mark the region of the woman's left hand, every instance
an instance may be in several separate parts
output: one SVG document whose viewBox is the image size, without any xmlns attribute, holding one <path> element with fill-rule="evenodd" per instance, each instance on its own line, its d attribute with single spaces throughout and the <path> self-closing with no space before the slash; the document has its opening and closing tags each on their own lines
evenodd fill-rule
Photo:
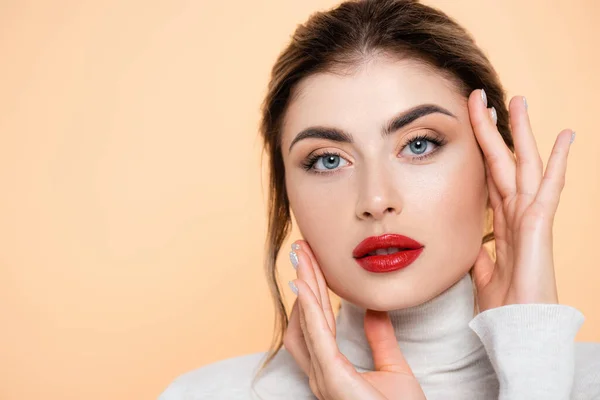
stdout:
<svg viewBox="0 0 600 400">
<path fill-rule="evenodd" d="M 545 171 L 531 128 L 524 96 L 514 96 L 509 103 L 510 122 L 515 148 L 515 156 L 507 147 L 496 127 L 495 112 L 487 108 L 487 100 L 481 90 L 474 90 L 468 100 L 470 121 L 485 158 L 487 181 L 493 214 L 496 251 L 496 263 L 492 260 L 486 249 L 482 246 L 474 266 L 473 277 L 477 289 L 480 312 L 493 308 L 511 304 L 542 303 L 557 304 L 558 300 L 553 261 L 553 246 L 552 227 L 561 192 L 564 187 L 568 153 L 574 132 L 568 129 L 561 131 L 556 140 Z"/>
</svg>

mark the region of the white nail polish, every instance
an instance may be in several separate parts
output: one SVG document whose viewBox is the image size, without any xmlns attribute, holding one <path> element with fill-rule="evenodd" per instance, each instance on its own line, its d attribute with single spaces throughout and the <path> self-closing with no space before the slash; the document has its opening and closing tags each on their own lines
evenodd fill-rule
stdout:
<svg viewBox="0 0 600 400">
<path fill-rule="evenodd" d="M 523 95 L 522 100 L 523 98 L 523 102 L 525 106 L 526 110 L 528 110 L 528 104 L 526 99 Z"/>
<path fill-rule="evenodd" d="M 297 254 L 293 251 L 290 251 L 289 255 L 290 259 L 291 262 L 294 269 L 298 269 L 297 268 L 299 262 Z"/>
<path fill-rule="evenodd" d="M 491 107 L 490 114 L 491 112 L 491 117 L 495 125 L 497 124 L 497 113 L 494 107 Z"/>
<path fill-rule="evenodd" d="M 573 131 L 571 136 L 570 143 L 571 145 L 574 142 L 576 133 L 577 132 Z"/>
<path fill-rule="evenodd" d="M 487 106 L 487 97 L 485 92 L 483 88 L 482 87 L 480 94 L 481 92 L 481 97 L 483 102 L 486 108 Z"/>
<path fill-rule="evenodd" d="M 293 243 L 291 246 L 292 250 L 298 250 L 300 249 L 300 245 L 296 243 Z"/>
<path fill-rule="evenodd" d="M 298 289 L 294 283 L 293 281 L 289 281 L 288 284 L 293 293 L 297 296 L 298 294 Z"/>
</svg>

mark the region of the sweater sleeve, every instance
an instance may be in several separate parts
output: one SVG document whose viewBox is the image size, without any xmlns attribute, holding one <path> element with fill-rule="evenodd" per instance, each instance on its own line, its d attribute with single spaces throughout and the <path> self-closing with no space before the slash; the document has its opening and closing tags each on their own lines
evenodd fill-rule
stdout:
<svg viewBox="0 0 600 400">
<path fill-rule="evenodd" d="M 483 344 L 498 378 L 499 386 L 499 400 L 535 399 L 556 400 L 567 400 L 571 397 L 575 367 L 575 337 L 584 320 L 583 314 L 574 307 L 556 304 L 518 304 L 504 306 L 487 310 L 479 314 L 470 321 L 469 326 L 479 337 Z"/>
</svg>

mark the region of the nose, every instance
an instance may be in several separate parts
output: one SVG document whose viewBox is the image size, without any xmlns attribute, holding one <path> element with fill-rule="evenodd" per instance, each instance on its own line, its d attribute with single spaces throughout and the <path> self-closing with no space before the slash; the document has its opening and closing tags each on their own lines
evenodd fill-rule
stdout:
<svg viewBox="0 0 600 400">
<path fill-rule="evenodd" d="M 356 214 L 359 219 L 366 220 L 380 220 L 389 215 L 396 215 L 400 213 L 402 208 L 401 194 L 397 183 L 394 179 L 392 172 L 388 169 L 384 168 L 377 169 L 364 173 L 360 180 L 358 191 L 358 198 L 356 206 Z"/>
</svg>

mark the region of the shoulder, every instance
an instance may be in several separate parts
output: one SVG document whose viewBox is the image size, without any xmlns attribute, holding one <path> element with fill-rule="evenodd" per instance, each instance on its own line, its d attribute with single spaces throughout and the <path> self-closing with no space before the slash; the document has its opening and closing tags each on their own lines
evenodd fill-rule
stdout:
<svg viewBox="0 0 600 400">
<path fill-rule="evenodd" d="M 164 391 L 157 400 L 203 400 L 222 399 L 245 400 L 269 400 L 293 398 L 298 399 L 314 399 L 308 383 L 308 379 L 285 348 L 281 348 L 277 354 L 256 381 L 256 384 L 252 387 L 253 380 L 263 361 L 266 356 L 265 352 L 251 354 L 219 361 L 185 373 L 176 378 Z"/>
<path fill-rule="evenodd" d="M 245 399 L 250 397 L 243 397 L 239 392 L 249 387 L 249 383 L 256 368 L 260 363 L 263 353 L 257 353 L 248 355 L 226 359 L 186 372 L 176 378 L 159 397 L 159 400 L 180 400 L 230 398 L 234 398 Z"/>
<path fill-rule="evenodd" d="M 584 342 L 577 342 L 575 345 L 575 374 L 572 393 L 575 400 L 588 400 L 600 398 L 600 343 Z"/>
</svg>

